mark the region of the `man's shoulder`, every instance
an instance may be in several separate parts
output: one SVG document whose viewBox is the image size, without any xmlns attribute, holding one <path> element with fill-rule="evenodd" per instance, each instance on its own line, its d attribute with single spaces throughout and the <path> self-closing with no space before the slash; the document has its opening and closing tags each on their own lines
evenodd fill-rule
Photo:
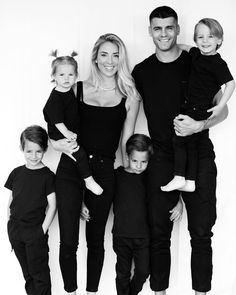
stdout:
<svg viewBox="0 0 236 295">
<path fill-rule="evenodd" d="M 150 55 L 150 56 L 146 58 L 142 61 L 135 65 L 135 69 L 140 69 L 144 67 L 148 66 L 153 63 L 153 62 L 155 58 L 155 54 L 154 54 Z"/>
</svg>

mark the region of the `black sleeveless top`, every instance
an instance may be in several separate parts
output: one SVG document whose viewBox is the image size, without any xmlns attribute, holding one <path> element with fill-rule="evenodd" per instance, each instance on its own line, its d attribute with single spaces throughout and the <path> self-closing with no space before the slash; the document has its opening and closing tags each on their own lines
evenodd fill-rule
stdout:
<svg viewBox="0 0 236 295">
<path fill-rule="evenodd" d="M 126 116 L 126 110 L 125 106 L 126 98 L 122 98 L 119 104 L 111 107 L 104 107 L 91 105 L 87 104 L 83 101 L 83 96 L 82 83 L 81 81 L 77 83 L 78 87 L 78 94 L 79 106 L 80 120 L 81 120 L 79 136 L 82 145 L 88 153 L 95 154 L 103 156 L 110 158 L 115 158 L 115 153 L 118 147 L 119 142 L 121 133 Z"/>
</svg>

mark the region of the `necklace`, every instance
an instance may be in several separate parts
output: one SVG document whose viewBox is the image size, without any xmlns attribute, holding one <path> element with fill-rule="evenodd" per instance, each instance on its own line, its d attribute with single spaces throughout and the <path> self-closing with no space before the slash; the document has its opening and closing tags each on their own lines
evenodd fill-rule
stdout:
<svg viewBox="0 0 236 295">
<path fill-rule="evenodd" d="M 99 86 L 100 89 L 104 91 L 112 91 L 116 89 L 116 86 L 110 88 L 106 88 L 101 86 Z"/>
</svg>

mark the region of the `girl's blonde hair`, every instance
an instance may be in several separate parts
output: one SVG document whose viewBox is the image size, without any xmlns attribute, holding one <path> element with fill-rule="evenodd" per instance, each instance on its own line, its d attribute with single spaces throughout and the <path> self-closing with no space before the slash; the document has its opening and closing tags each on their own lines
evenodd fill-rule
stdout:
<svg viewBox="0 0 236 295">
<path fill-rule="evenodd" d="M 78 55 L 77 52 L 73 51 L 70 56 L 57 56 L 58 53 L 57 50 L 55 50 L 50 53 L 51 56 L 55 57 L 51 64 L 51 76 L 53 77 L 55 74 L 59 65 L 63 65 L 67 64 L 73 66 L 74 68 L 75 74 L 78 75 L 78 64 L 74 57 Z M 51 81 L 54 82 L 54 79 Z"/>
<path fill-rule="evenodd" d="M 101 35 L 96 42 L 94 46 L 92 51 L 91 62 L 91 70 L 89 80 L 96 90 L 98 89 L 101 84 L 102 78 L 100 71 L 96 62 L 98 53 L 100 46 L 106 42 L 110 42 L 114 44 L 118 47 L 119 55 L 118 70 L 116 74 L 116 82 L 118 89 L 122 94 L 128 98 L 134 98 L 140 100 L 141 98 L 137 90 L 136 89 L 134 81 L 131 75 L 128 63 L 128 59 L 127 52 L 126 48 L 122 40 L 116 35 L 111 33 L 106 33 L 108 34 Z"/>
<path fill-rule="evenodd" d="M 197 28 L 199 24 L 203 24 L 208 27 L 212 35 L 220 39 L 221 39 L 221 43 L 218 45 L 217 45 L 216 49 L 219 49 L 222 44 L 223 40 L 223 29 L 219 22 L 217 20 L 210 18 L 203 18 L 195 25 L 194 32 L 194 37 L 193 35 L 194 42 L 196 42 L 197 36 Z"/>
</svg>

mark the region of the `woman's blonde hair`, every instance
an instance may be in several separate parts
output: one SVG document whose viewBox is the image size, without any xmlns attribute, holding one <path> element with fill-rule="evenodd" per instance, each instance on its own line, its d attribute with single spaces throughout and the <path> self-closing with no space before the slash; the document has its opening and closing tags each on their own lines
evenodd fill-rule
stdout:
<svg viewBox="0 0 236 295">
<path fill-rule="evenodd" d="M 118 69 L 116 75 L 116 81 L 118 89 L 121 93 L 128 98 L 134 98 L 140 100 L 140 95 L 136 89 L 134 81 L 131 75 L 130 69 L 129 69 L 127 52 L 126 48 L 122 40 L 116 35 L 111 33 L 106 33 L 108 34 L 101 35 L 96 42 L 94 46 L 92 51 L 91 62 L 91 70 L 89 80 L 95 88 L 97 90 L 101 84 L 102 77 L 100 71 L 96 62 L 98 53 L 100 46 L 106 42 L 110 42 L 114 44 L 118 47 L 119 55 Z"/>
</svg>

